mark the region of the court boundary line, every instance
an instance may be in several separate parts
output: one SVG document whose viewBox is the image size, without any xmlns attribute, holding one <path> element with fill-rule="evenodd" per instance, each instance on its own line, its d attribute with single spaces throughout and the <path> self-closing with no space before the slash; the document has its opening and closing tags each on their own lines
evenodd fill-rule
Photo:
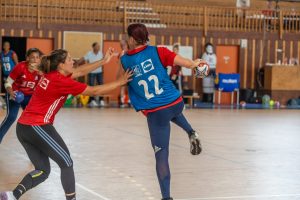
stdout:
<svg viewBox="0 0 300 200">
<path fill-rule="evenodd" d="M 281 194 L 265 195 L 248 195 L 236 196 L 232 196 L 216 197 L 207 197 L 191 198 L 187 198 L 175 199 L 178 200 L 210 200 L 227 199 L 243 199 L 250 198 L 254 199 L 259 198 L 264 198 L 281 197 L 296 197 L 300 196 L 300 192 L 299 194 Z"/>
<path fill-rule="evenodd" d="M 109 198 L 105 197 L 98 193 L 82 185 L 77 182 L 76 181 L 76 186 L 82 189 L 83 190 L 84 190 L 89 193 L 102 199 L 103 200 L 111 200 Z"/>
<path fill-rule="evenodd" d="M 89 193 L 102 199 L 103 200 L 112 200 L 108 198 L 103 196 L 100 194 L 88 188 L 77 182 L 75 182 L 76 186 L 85 191 Z M 55 175 L 60 176 L 60 174 L 55 170 L 59 170 L 57 169 L 53 169 L 53 171 L 52 171 Z M 77 192 L 76 193 L 77 195 Z"/>
</svg>

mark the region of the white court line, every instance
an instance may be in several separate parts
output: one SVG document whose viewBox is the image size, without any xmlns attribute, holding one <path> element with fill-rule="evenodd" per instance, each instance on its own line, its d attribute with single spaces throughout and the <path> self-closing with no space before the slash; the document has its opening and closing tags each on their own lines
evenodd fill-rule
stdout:
<svg viewBox="0 0 300 200">
<path fill-rule="evenodd" d="M 111 200 L 97 193 L 92 190 L 91 190 L 80 184 L 76 182 L 76 186 L 95 196 L 99 197 L 104 200 Z"/>
<path fill-rule="evenodd" d="M 206 197 L 196 198 L 192 198 L 176 199 L 177 200 L 210 200 L 227 199 L 244 199 L 251 198 L 255 199 L 260 198 L 264 198 L 281 197 L 296 197 L 300 196 L 300 194 L 280 194 L 276 195 L 259 195 L 237 196 L 218 197 Z"/>
<path fill-rule="evenodd" d="M 89 193 L 102 199 L 103 200 L 110 200 L 109 198 L 105 197 L 94 191 L 76 182 L 76 184 L 75 182 L 76 186 L 85 191 Z M 55 171 L 51 172 L 58 176 L 59 176 L 61 175 L 57 172 Z"/>
<path fill-rule="evenodd" d="M 76 186 L 85 191 L 97 197 L 101 198 L 101 200 L 110 200 L 109 198 L 105 197 L 94 191 L 76 182 L 76 184 L 75 182 Z M 27 161 L 27 159 L 19 154 L 19 153 L 12 151 L 9 152 L 12 153 L 18 157 L 22 159 Z M 58 176 L 60 176 L 60 173 L 57 172 L 53 170 L 52 173 Z M 2 148 L 6 149 L 8 152 L 8 148 L 4 147 Z"/>
</svg>

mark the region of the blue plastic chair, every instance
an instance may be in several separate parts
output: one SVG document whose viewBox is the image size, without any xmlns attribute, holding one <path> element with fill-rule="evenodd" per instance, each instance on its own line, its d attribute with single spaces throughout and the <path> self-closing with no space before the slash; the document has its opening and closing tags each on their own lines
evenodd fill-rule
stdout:
<svg viewBox="0 0 300 200">
<path fill-rule="evenodd" d="M 240 74 L 235 74 L 237 73 L 228 74 L 220 73 L 218 74 L 219 82 L 217 86 L 218 94 L 218 104 L 220 104 L 221 100 L 221 92 L 230 92 L 231 94 L 231 106 L 233 103 L 233 97 L 234 92 L 237 92 L 237 104 L 239 104 L 239 98 L 240 80 Z M 215 99 L 214 97 L 214 101 L 215 103 Z M 215 95 L 214 96 L 215 98 Z"/>
</svg>

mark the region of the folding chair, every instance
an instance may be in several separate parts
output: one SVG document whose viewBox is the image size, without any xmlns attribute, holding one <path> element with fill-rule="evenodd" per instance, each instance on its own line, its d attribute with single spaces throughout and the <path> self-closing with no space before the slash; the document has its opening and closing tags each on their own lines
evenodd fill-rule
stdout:
<svg viewBox="0 0 300 200">
<path fill-rule="evenodd" d="M 237 104 L 239 104 L 239 97 L 240 79 L 240 74 L 228 74 L 220 73 L 218 74 L 219 82 L 217 86 L 218 96 L 218 104 L 220 104 L 221 100 L 221 92 L 230 92 L 231 94 L 231 105 L 233 104 L 234 92 L 237 92 Z M 214 94 L 214 104 L 215 102 L 215 92 Z"/>
</svg>

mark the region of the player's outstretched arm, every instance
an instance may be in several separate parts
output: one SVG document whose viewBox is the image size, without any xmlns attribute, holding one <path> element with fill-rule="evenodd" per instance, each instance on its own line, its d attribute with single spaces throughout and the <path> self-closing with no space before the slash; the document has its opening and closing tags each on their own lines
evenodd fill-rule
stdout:
<svg viewBox="0 0 300 200">
<path fill-rule="evenodd" d="M 176 55 L 175 59 L 174 60 L 174 65 L 177 65 L 192 69 L 199 65 L 202 61 L 203 60 L 199 59 L 194 60 L 194 61 L 183 57 L 179 55 Z"/>
<path fill-rule="evenodd" d="M 91 96 L 95 96 L 102 95 L 123 85 L 132 80 L 131 78 L 133 74 L 133 72 L 131 71 L 126 71 L 122 76 L 115 81 L 113 82 L 101 85 L 93 86 L 89 86 L 83 91 L 82 95 Z"/>
<path fill-rule="evenodd" d="M 81 66 L 77 68 L 75 68 L 71 77 L 72 78 L 74 79 L 79 77 L 82 76 L 83 76 L 96 69 L 102 65 L 103 65 L 109 62 L 114 55 L 114 50 L 113 48 L 109 48 L 106 53 L 103 59 L 100 60 L 92 63 L 88 63 Z"/>
</svg>

